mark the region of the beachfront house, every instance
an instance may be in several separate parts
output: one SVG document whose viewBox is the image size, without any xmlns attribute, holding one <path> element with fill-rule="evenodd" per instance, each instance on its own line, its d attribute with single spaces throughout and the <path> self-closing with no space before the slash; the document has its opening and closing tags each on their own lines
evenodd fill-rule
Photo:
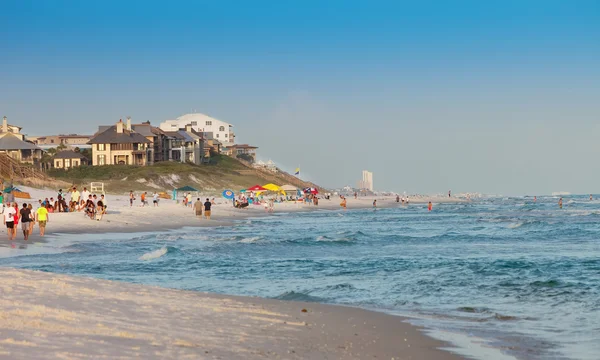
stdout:
<svg viewBox="0 0 600 360">
<path fill-rule="evenodd" d="M 165 131 L 177 131 L 185 128 L 189 125 L 195 131 L 199 133 L 212 133 L 214 138 L 224 145 L 235 144 L 235 135 L 232 130 L 233 125 L 200 113 L 193 113 L 181 116 L 174 120 L 167 120 L 160 124 L 160 128 Z"/>
<path fill-rule="evenodd" d="M 205 155 L 203 150 L 205 145 L 204 138 L 202 134 L 193 130 L 192 125 L 186 125 L 185 127 L 176 131 L 165 131 L 165 133 L 169 138 L 169 160 L 173 161 L 186 162 L 197 164 L 201 164 Z"/>
<path fill-rule="evenodd" d="M 7 116 L 4 116 L 2 120 L 2 126 L 0 129 L 0 152 L 4 153 L 16 160 L 23 163 L 38 165 L 42 157 L 42 149 L 26 139 L 24 135 L 20 132 L 22 128 L 17 126 L 8 124 Z"/>
<path fill-rule="evenodd" d="M 103 165 L 130 165 L 145 166 L 153 163 L 153 153 L 152 142 L 142 135 L 132 130 L 128 129 L 121 119 L 114 126 L 100 126 L 98 131 L 87 144 L 92 145 L 92 163 L 94 166 Z"/>
<path fill-rule="evenodd" d="M 230 145 L 223 149 L 223 153 L 227 155 L 232 157 L 241 159 L 252 163 L 256 163 L 256 150 L 259 148 L 257 147 L 246 144 L 240 144 L 238 145 Z"/>
<path fill-rule="evenodd" d="M 73 148 L 77 147 L 81 148 L 85 148 L 89 147 L 88 143 L 91 137 L 90 135 L 66 134 L 61 134 L 57 135 L 47 135 L 43 136 L 29 137 L 29 139 L 42 149 L 56 148 L 57 146 L 62 145 Z"/>
<path fill-rule="evenodd" d="M 127 118 L 126 128 L 134 131 L 140 134 L 152 143 L 149 147 L 152 153 L 150 164 L 162 161 L 169 161 L 169 149 L 170 151 L 169 136 L 164 131 L 157 127 L 151 125 L 149 121 L 138 124 L 131 124 L 131 119 Z"/>
<path fill-rule="evenodd" d="M 68 169 L 73 167 L 77 167 L 83 165 L 88 165 L 89 161 L 85 156 L 78 152 L 71 150 L 65 150 L 57 153 L 53 158 L 53 164 L 54 168 L 61 169 Z"/>
</svg>

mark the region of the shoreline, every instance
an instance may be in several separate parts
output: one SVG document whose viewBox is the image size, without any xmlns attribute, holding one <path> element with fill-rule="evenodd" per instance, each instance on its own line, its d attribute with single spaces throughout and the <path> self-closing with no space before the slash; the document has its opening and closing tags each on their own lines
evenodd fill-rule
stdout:
<svg viewBox="0 0 600 360">
<path fill-rule="evenodd" d="M 358 308 L 316 303 L 309 303 L 188 291 L 20 269 L 0 268 L 3 312 L 0 328 L 0 358 L 22 357 L 43 359 L 108 357 L 158 359 L 251 359 L 258 358 L 287 359 L 363 359 L 368 358 L 391 359 L 429 359 L 454 360 L 463 358 L 447 350 L 451 345 L 423 334 L 422 329 L 410 324 L 402 317 Z"/>
<path fill-rule="evenodd" d="M 316 330 L 307 325 L 301 328 L 301 339 L 309 341 L 294 343 L 295 352 L 290 352 L 269 343 L 251 354 L 264 358 L 321 358 L 329 356 L 336 358 L 364 358 L 363 350 L 380 358 L 461 359 L 459 355 L 446 351 L 454 346 L 423 333 L 420 328 L 406 322 L 406 317 L 361 308 L 317 303 L 301 303 L 271 299 L 190 292 L 202 300 L 210 299 L 224 302 L 239 301 L 241 306 L 259 306 L 280 311 L 283 317 L 292 317 L 292 308 L 301 305 L 308 309 L 320 309 L 319 319 L 323 328 L 333 329 L 335 333 L 328 333 L 323 330 Z M 62 234 L 116 234 L 176 231 L 184 227 L 209 227 L 232 226 L 238 221 L 265 217 L 272 215 L 257 207 L 245 210 L 234 209 L 230 204 L 221 202 L 213 208 L 213 217 L 219 220 L 198 220 L 190 210 L 170 200 L 164 201 L 156 208 L 132 206 L 115 195 L 113 200 L 109 202 L 109 214 L 100 222 L 86 219 L 82 213 L 72 213 L 50 214 L 50 222 L 47 231 L 48 240 L 35 234 L 26 242 L 21 239 L 13 241 L 15 252 L 9 250 L 8 256 L 27 255 L 27 246 L 47 243 Z M 78 314 L 78 316 L 92 316 L 97 307 L 107 299 L 89 297 L 100 293 L 89 289 L 98 286 L 112 286 L 101 282 L 111 282 L 94 278 L 81 278 L 66 275 L 48 274 L 53 284 L 48 288 L 46 279 L 40 274 L 33 274 L 28 270 L 1 268 L 0 274 L 15 278 L 39 278 L 45 286 L 41 292 L 37 289 L 39 280 L 29 285 L 36 295 L 30 301 L 36 304 L 42 303 L 60 312 L 73 312 L 73 304 L 78 302 L 77 298 L 69 298 L 68 304 L 48 302 L 47 298 L 58 291 L 53 285 L 58 282 L 69 285 L 60 285 L 85 294 L 85 301 L 93 304 L 92 314 Z M 227 352 L 228 346 L 221 346 L 203 354 L 197 351 L 203 346 L 171 345 L 163 345 L 169 350 L 157 358 L 185 358 L 187 351 L 176 351 L 171 348 L 190 348 L 191 358 L 215 358 L 215 353 L 223 352 L 224 358 L 237 358 L 235 354 Z M 321 211 L 343 211 L 336 200 L 321 200 L 319 207 L 291 203 L 277 204 L 276 213 L 287 213 Z M 343 322 L 357 318 L 364 319 L 363 326 L 372 321 L 378 324 L 372 329 L 364 328 L 370 340 L 365 343 L 363 338 L 356 340 L 357 335 L 350 334 L 340 335 L 348 330 Z M 130 285 L 144 288 L 154 298 L 154 292 L 177 294 L 185 291 L 180 290 L 117 282 L 114 286 L 120 289 Z M 6 338 L 0 341 L 0 359 L 4 348 L 23 349 L 19 342 L 31 342 L 31 338 L 24 335 L 23 339 Z M 372 198 L 348 199 L 349 210 L 371 208 Z M 389 208 L 403 206 L 390 199 L 378 198 L 379 208 Z M 10 303 L 21 303 L 13 289 L 4 285 L 2 293 L 10 293 Z M 398 331 L 408 334 L 401 343 L 388 335 Z M 178 310 L 171 307 L 161 309 L 168 318 L 178 315 Z M 137 346 L 139 352 L 152 350 L 156 345 L 146 343 L 147 349 Z M 46 323 L 49 315 L 42 312 L 37 316 Z M 127 357 L 129 350 L 121 348 L 119 355 Z M 194 316 L 189 316 L 176 320 L 184 323 Z M 217 314 L 205 314 L 202 316 L 217 316 L 222 311 L 213 309 Z M 64 350 L 69 352 L 75 349 L 67 343 Z M 134 322 L 137 317 L 130 314 L 125 317 Z M 130 341 L 117 336 L 116 343 Z M 86 283 L 89 287 L 79 290 L 78 285 Z M 282 323 L 270 321 L 269 328 Z M 165 221 L 165 212 L 174 216 Z M 20 314 L 27 310 L 27 305 L 23 305 Z M 314 345 L 322 340 L 327 342 L 323 345 Z M 144 357 L 152 358 L 151 353 L 144 353 Z M 356 350 L 357 340 L 360 345 L 360 351 Z M 41 352 L 30 356 L 38 358 Z M 72 297 L 67 292 L 61 296 Z M 223 319 L 229 323 L 235 319 Z M 282 329 L 272 330 L 278 334 Z M 340 343 L 332 348 L 331 343 Z M 92 337 L 83 341 L 94 341 Z M 36 343 L 35 348 L 44 347 Z M 185 307 L 195 306 L 186 303 Z M 192 342 L 183 340 L 187 345 Z M 15 329 L 6 329 L 13 333 Z M 427 199 L 419 203 L 427 203 Z M 136 299 L 142 303 L 144 299 Z M 464 202 L 457 199 L 456 203 Z"/>
</svg>

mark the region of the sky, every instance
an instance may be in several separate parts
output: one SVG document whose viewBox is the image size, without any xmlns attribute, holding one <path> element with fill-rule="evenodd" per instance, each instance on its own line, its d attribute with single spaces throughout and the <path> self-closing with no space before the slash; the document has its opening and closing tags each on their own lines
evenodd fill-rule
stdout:
<svg viewBox="0 0 600 360">
<path fill-rule="evenodd" d="M 600 193 L 600 2 L 594 1 L 245 1 L 52 1 L 1 0 L 0 5 L 0 117 L 4 115 L 30 135 L 95 132 L 98 125 L 113 123 L 130 115 L 134 122 L 150 120 L 153 125 L 195 111 L 232 123 L 239 143 L 257 145 L 260 159 L 271 159 L 285 169 L 301 168 L 301 176 L 327 187 L 356 186 L 363 170 L 373 171 L 375 189 L 411 193 L 479 192 L 488 194 L 529 195 L 565 191 L 576 193 Z"/>
</svg>

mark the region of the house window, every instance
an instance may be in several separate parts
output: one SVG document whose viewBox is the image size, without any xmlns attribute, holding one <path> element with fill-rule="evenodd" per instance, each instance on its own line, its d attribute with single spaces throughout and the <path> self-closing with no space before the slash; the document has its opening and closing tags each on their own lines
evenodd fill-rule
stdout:
<svg viewBox="0 0 600 360">
<path fill-rule="evenodd" d="M 206 121 L 205 125 L 206 123 L 206 126 L 212 126 L 212 121 Z"/>
<path fill-rule="evenodd" d="M 49 140 L 52 142 L 50 143 L 54 143 L 54 139 Z"/>
<path fill-rule="evenodd" d="M 191 126 L 197 126 L 197 121 L 192 121 L 191 124 Z"/>
<path fill-rule="evenodd" d="M 219 134 L 217 132 L 216 137 L 219 138 Z"/>
<path fill-rule="evenodd" d="M 100 151 L 105 151 L 105 144 L 97 144 L 97 150 Z"/>
<path fill-rule="evenodd" d="M 228 134 L 223 135 L 225 136 L 226 139 L 228 136 Z"/>
<path fill-rule="evenodd" d="M 174 128 L 178 126 L 177 124 L 171 124 L 171 127 Z"/>
<path fill-rule="evenodd" d="M 64 162 L 65 166 L 64 164 L 65 168 L 67 168 L 71 166 L 71 160 L 69 159 L 65 159 Z"/>
<path fill-rule="evenodd" d="M 225 131 L 225 127 L 224 126 L 220 126 L 219 129 L 219 131 Z"/>
<path fill-rule="evenodd" d="M 106 163 L 106 155 L 98 155 L 97 161 L 98 165 L 105 165 Z"/>
</svg>

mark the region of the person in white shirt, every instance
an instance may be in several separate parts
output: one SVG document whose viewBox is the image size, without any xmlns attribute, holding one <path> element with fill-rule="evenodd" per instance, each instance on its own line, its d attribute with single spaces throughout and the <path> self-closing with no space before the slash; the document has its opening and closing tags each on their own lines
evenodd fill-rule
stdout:
<svg viewBox="0 0 600 360">
<path fill-rule="evenodd" d="M 14 206 L 16 206 L 16 204 L 12 204 L 8 203 L 6 208 L 4 210 L 3 216 L 4 225 L 6 226 L 7 230 L 8 240 L 10 241 L 16 238 L 16 228 L 14 222 L 14 217 L 16 213 Z"/>
<path fill-rule="evenodd" d="M 158 193 L 154 192 L 153 197 L 153 203 L 156 208 L 158 205 L 159 197 Z"/>
<path fill-rule="evenodd" d="M 87 189 L 88 188 L 84 187 L 82 192 L 81 193 L 81 198 L 83 201 L 87 201 L 87 200 L 91 194 Z"/>
</svg>

